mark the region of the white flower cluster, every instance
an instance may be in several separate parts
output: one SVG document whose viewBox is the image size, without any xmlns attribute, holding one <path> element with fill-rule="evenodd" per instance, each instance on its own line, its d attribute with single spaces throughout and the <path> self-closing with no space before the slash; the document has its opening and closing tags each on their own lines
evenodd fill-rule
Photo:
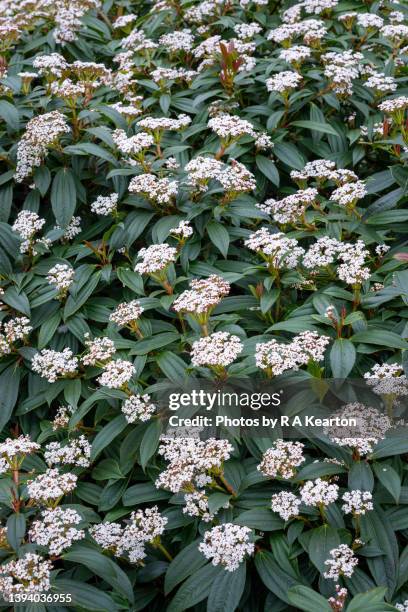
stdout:
<svg viewBox="0 0 408 612">
<path fill-rule="evenodd" d="M 391 114 L 396 113 L 403 111 L 408 108 L 408 96 L 400 96 L 395 98 L 381 102 L 378 106 L 379 110 L 387 114 Z"/>
<path fill-rule="evenodd" d="M 194 40 L 194 37 L 189 29 L 184 29 L 186 30 L 170 32 L 161 36 L 159 39 L 159 44 L 166 48 L 167 51 L 171 53 L 181 51 L 189 52 L 192 48 Z"/>
<path fill-rule="evenodd" d="M 247 40 L 252 39 L 255 35 L 260 33 L 262 30 L 261 26 L 255 22 L 249 23 L 239 23 L 234 26 L 234 30 L 240 39 Z"/>
<path fill-rule="evenodd" d="M 290 519 L 299 515 L 299 508 L 301 504 L 300 499 L 296 497 L 296 495 L 290 492 L 286 491 L 282 491 L 272 495 L 271 502 L 271 508 L 274 512 L 278 513 L 281 518 L 286 521 L 290 520 Z"/>
<path fill-rule="evenodd" d="M 359 77 L 360 69 L 360 63 L 364 58 L 363 54 L 353 52 L 349 50 L 341 52 L 330 52 L 326 53 L 322 56 L 322 60 L 325 65 L 324 74 L 327 78 L 333 91 L 340 97 L 346 97 L 352 95 L 353 91 L 353 81 Z"/>
<path fill-rule="evenodd" d="M 118 200 L 119 196 L 117 193 L 113 193 L 108 196 L 98 196 L 96 200 L 91 204 L 91 211 L 96 214 L 103 216 L 107 216 L 116 212 L 117 208 Z"/>
<path fill-rule="evenodd" d="M 39 71 L 37 72 L 41 75 L 50 76 L 58 78 L 62 78 L 62 73 L 68 68 L 68 64 L 64 57 L 58 53 L 51 53 L 38 56 L 33 60 L 33 67 Z"/>
<path fill-rule="evenodd" d="M 339 488 L 337 484 L 331 484 L 320 478 L 306 482 L 300 489 L 301 499 L 304 504 L 308 506 L 326 506 L 337 500 Z"/>
<path fill-rule="evenodd" d="M 151 419 L 151 418 L 158 408 L 151 401 L 151 397 L 147 394 L 142 395 L 132 395 L 124 401 L 121 408 L 122 412 L 125 416 L 128 423 L 134 423 L 137 421 L 145 422 Z"/>
<path fill-rule="evenodd" d="M 100 0 L 71 0 L 67 3 L 66 0 L 56 0 L 51 5 L 53 9 L 55 22 L 56 27 L 53 32 L 53 36 L 56 42 L 63 45 L 77 40 L 77 32 L 81 29 L 82 25 L 81 19 L 89 9 L 100 7 Z"/>
<path fill-rule="evenodd" d="M 371 274 L 369 268 L 365 265 L 366 259 L 370 254 L 363 241 L 359 239 L 355 244 L 342 242 L 325 236 L 318 239 L 309 249 L 303 259 L 303 264 L 306 268 L 313 269 L 334 263 L 336 259 L 341 262 L 337 267 L 337 274 L 339 279 L 350 285 L 360 284 L 364 281 L 369 279 Z"/>
<path fill-rule="evenodd" d="M 14 348 L 14 343 L 20 340 L 25 341 L 27 337 L 31 332 L 33 328 L 32 328 L 30 320 L 26 317 L 15 317 L 5 322 L 0 322 L 0 357 L 10 353 Z"/>
<path fill-rule="evenodd" d="M 276 92 L 286 94 L 292 90 L 297 88 L 303 80 L 301 75 L 296 72 L 292 71 L 282 71 L 271 77 L 266 80 L 267 90 L 271 92 Z"/>
<path fill-rule="evenodd" d="M 296 267 L 299 259 L 304 253 L 304 249 L 299 247 L 296 239 L 288 238 L 283 232 L 271 233 L 268 228 L 263 227 L 250 235 L 245 244 L 249 249 L 261 254 L 271 267 L 275 269 L 287 268 L 291 269 Z"/>
<path fill-rule="evenodd" d="M 77 476 L 72 473 L 60 473 L 56 467 L 52 469 L 47 469 L 45 473 L 38 475 L 35 479 L 27 481 L 27 490 L 29 497 L 35 501 L 44 505 L 52 505 L 57 502 L 66 494 L 71 492 L 76 488 L 77 482 Z"/>
<path fill-rule="evenodd" d="M 72 439 L 68 444 L 64 445 L 56 441 L 50 443 L 45 446 L 44 458 L 48 465 L 48 466 L 63 465 L 72 465 L 80 467 L 87 467 L 90 465 L 91 445 L 83 434 L 78 438 Z"/>
<path fill-rule="evenodd" d="M 134 365 L 129 361 L 121 359 L 113 360 L 104 365 L 104 370 L 97 380 L 101 386 L 104 386 L 115 389 L 120 389 L 129 382 L 136 371 Z"/>
<path fill-rule="evenodd" d="M 294 477 L 296 473 L 296 468 L 306 460 L 303 454 L 304 445 L 299 442 L 292 442 L 279 439 L 274 442 L 272 447 L 266 450 L 263 455 L 262 460 L 257 469 L 269 478 L 278 478 L 289 479 Z"/>
<path fill-rule="evenodd" d="M 56 144 L 60 136 L 70 131 L 70 129 L 63 114 L 56 110 L 35 117 L 26 123 L 26 130 L 17 147 L 17 165 L 15 175 L 15 181 L 21 182 L 32 173 L 34 168 L 40 166 L 43 160 L 46 156 L 49 148 Z"/>
<path fill-rule="evenodd" d="M 131 513 L 130 522 L 123 528 L 119 523 L 102 523 L 94 526 L 89 529 L 92 536 L 99 545 L 104 549 L 112 551 L 116 556 L 121 557 L 127 555 L 130 563 L 138 563 L 146 556 L 145 547 L 145 543 L 154 543 L 164 531 L 168 520 L 159 513 L 157 505 L 153 507 L 135 511 Z"/>
<path fill-rule="evenodd" d="M 109 522 L 97 524 L 89 528 L 89 532 L 97 543 L 104 549 L 112 552 L 116 555 L 123 532 L 123 528 L 119 523 Z"/>
<path fill-rule="evenodd" d="M 188 163 L 184 169 L 188 174 L 187 179 L 187 184 L 202 193 L 207 191 L 210 180 L 217 180 L 222 186 L 225 191 L 231 195 L 243 192 L 251 191 L 256 188 L 256 182 L 254 177 L 250 171 L 241 163 L 234 160 L 228 165 L 210 157 L 198 156 Z M 262 136 L 262 143 L 264 139 L 264 134 L 256 138 L 256 144 Z"/>
<path fill-rule="evenodd" d="M 85 538 L 85 530 L 76 528 L 82 521 L 81 517 L 75 509 L 64 509 L 57 507 L 58 508 L 44 510 L 41 514 L 41 520 L 34 521 L 30 529 L 29 534 L 30 540 L 41 546 L 48 546 L 49 554 L 58 556 L 75 542 Z"/>
<path fill-rule="evenodd" d="M 75 237 L 82 232 L 80 224 L 81 222 L 81 216 L 72 216 L 71 220 L 64 230 L 63 235 L 61 239 L 63 242 L 67 242 L 75 238 Z M 61 230 L 61 226 L 55 225 L 53 230 Z"/>
<path fill-rule="evenodd" d="M 74 278 L 75 271 L 70 265 L 66 264 L 57 264 L 50 269 L 46 278 L 48 283 L 56 287 L 61 294 L 65 295 L 72 283 Z"/>
<path fill-rule="evenodd" d="M 49 591 L 51 587 L 50 580 L 50 575 L 52 568 L 51 562 L 34 553 L 27 553 L 21 558 L 16 560 L 12 560 L 0 566 L 0 590 L 6 602 L 13 595 L 28 593 L 41 593 Z"/>
<path fill-rule="evenodd" d="M 397 88 L 397 84 L 393 77 L 387 76 L 383 73 L 375 73 L 368 78 L 365 84 L 368 88 L 372 89 L 378 93 L 389 93 L 394 92 Z"/>
<path fill-rule="evenodd" d="M 207 191 L 209 181 L 217 179 L 225 167 L 221 162 L 211 157 L 197 156 L 197 157 L 188 162 L 184 168 L 184 169 L 188 174 L 188 185 L 201 192 Z"/>
<path fill-rule="evenodd" d="M 185 239 L 189 237 L 193 234 L 193 229 L 188 221 L 184 220 L 182 220 L 177 227 L 173 228 L 169 231 L 170 235 L 177 237 L 180 237 L 181 239 Z"/>
<path fill-rule="evenodd" d="M 358 200 L 363 198 L 367 195 L 367 191 L 365 185 L 363 181 L 357 180 L 359 181 L 344 184 L 333 191 L 329 199 L 336 202 L 340 205 L 346 207 L 355 205 Z"/>
<path fill-rule="evenodd" d="M 256 138 L 256 133 L 253 126 L 249 121 L 241 119 L 240 117 L 231 115 L 224 113 L 226 114 L 220 114 L 209 120 L 208 127 L 212 130 L 226 143 L 231 143 L 246 135 Z"/>
<path fill-rule="evenodd" d="M 127 156 L 137 156 L 142 152 L 151 147 L 154 143 L 154 139 L 152 135 L 145 132 L 140 132 L 132 136 L 128 137 L 125 131 L 117 128 L 112 134 L 112 139 L 120 151 Z"/>
<path fill-rule="evenodd" d="M 317 362 L 323 361 L 325 351 L 330 339 L 328 336 L 320 336 L 316 331 L 305 331 L 294 337 L 291 343 L 286 344 L 279 343 L 274 339 L 268 342 L 256 344 L 255 356 L 256 366 L 266 371 L 275 376 L 282 374 L 285 370 L 297 370 L 300 366 L 308 364 L 310 360 Z"/>
<path fill-rule="evenodd" d="M 143 260 L 135 266 L 135 271 L 141 274 L 153 274 L 164 271 L 171 263 L 175 262 L 177 254 L 177 249 L 164 243 L 162 244 L 154 244 L 146 248 L 142 248 L 138 253 L 138 257 Z"/>
<path fill-rule="evenodd" d="M 74 407 L 70 405 L 66 406 L 62 405 L 58 407 L 58 408 L 54 418 L 52 422 L 52 426 L 53 430 L 56 430 L 65 428 L 69 425 L 70 418 L 74 411 Z"/>
<path fill-rule="evenodd" d="M 230 284 L 221 277 L 217 275 L 212 275 L 206 279 L 193 279 L 190 283 L 191 289 L 184 291 L 173 303 L 173 309 L 177 312 L 184 312 L 197 315 L 208 315 L 223 298 L 229 294 L 230 288 Z"/>
<path fill-rule="evenodd" d="M 139 301 L 137 300 L 131 300 L 133 301 L 120 303 L 113 312 L 109 315 L 109 320 L 113 322 L 120 327 L 124 327 L 138 320 L 140 316 L 144 310 Z"/>
<path fill-rule="evenodd" d="M 170 204 L 176 196 L 178 192 L 178 185 L 177 181 L 166 178 L 159 178 L 153 174 L 146 173 L 136 176 L 131 179 L 129 186 L 129 192 L 142 195 L 152 202 L 162 205 Z"/>
<path fill-rule="evenodd" d="M 365 515 L 367 511 L 373 510 L 372 495 L 369 491 L 352 490 L 344 493 L 342 498 L 345 503 L 342 505 L 342 509 L 345 514 L 352 514 L 355 516 Z"/>
<path fill-rule="evenodd" d="M 200 517 L 201 520 L 205 522 L 211 522 L 214 518 L 215 514 L 209 512 L 208 497 L 203 490 L 198 491 L 194 491 L 193 493 L 186 493 L 184 496 L 185 505 L 183 508 L 183 513 L 195 517 Z M 226 509 L 229 507 L 229 501 L 222 507 Z"/>
<path fill-rule="evenodd" d="M 254 544 L 249 538 L 252 532 L 250 528 L 229 523 L 225 523 L 214 527 L 210 530 L 205 532 L 203 542 L 199 544 L 199 549 L 207 559 L 211 559 L 214 566 L 221 565 L 229 572 L 235 571 L 248 555 L 253 555 L 255 548 Z"/>
<path fill-rule="evenodd" d="M 285 224 L 286 223 L 295 223 L 301 219 L 305 212 L 308 206 L 317 201 L 318 191 L 314 188 L 307 188 L 285 197 L 281 200 L 269 199 L 262 204 L 257 204 L 256 206 L 263 211 L 271 215 L 276 222 Z"/>
<path fill-rule="evenodd" d="M 6 472 L 10 469 L 19 467 L 26 455 L 34 453 L 40 449 L 40 445 L 32 441 L 28 435 L 22 435 L 15 439 L 7 438 L 4 442 L 0 443 L 0 474 Z"/>
<path fill-rule="evenodd" d="M 189 438 L 163 436 L 158 451 L 169 464 L 166 470 L 160 474 L 156 482 L 156 487 L 167 489 L 174 493 L 184 490 L 199 479 L 202 487 L 202 477 L 206 476 L 206 472 L 220 468 L 224 461 L 228 460 L 233 450 L 232 445 L 226 440 L 218 440 L 211 438 L 204 441 L 193 437 Z"/>
<path fill-rule="evenodd" d="M 110 360 L 116 351 L 114 342 L 109 337 L 98 337 L 91 340 L 86 332 L 84 341 L 87 351 L 81 359 L 82 364 L 86 366 L 93 366 L 105 363 Z"/>
<path fill-rule="evenodd" d="M 157 132 L 168 130 L 169 131 L 176 131 L 181 130 L 187 127 L 191 122 L 191 118 L 184 114 L 180 114 L 177 119 L 174 119 L 166 117 L 151 117 L 142 119 L 138 121 L 137 125 L 148 131 Z"/>
<path fill-rule="evenodd" d="M 32 370 L 43 378 L 47 378 L 48 382 L 54 383 L 59 377 L 71 377 L 77 374 L 78 358 L 73 355 L 71 349 L 67 348 L 60 352 L 50 349 L 43 349 L 32 358 Z"/>
<path fill-rule="evenodd" d="M 19 212 L 12 228 L 19 235 L 22 240 L 20 247 L 20 251 L 22 254 L 27 253 L 35 255 L 37 254 L 36 246 L 40 245 L 49 246 L 49 240 L 44 238 L 38 239 L 35 238 L 35 234 L 42 228 L 45 223 L 45 219 L 40 218 L 37 213 L 28 210 L 24 210 Z"/>
<path fill-rule="evenodd" d="M 329 567 L 328 571 L 324 573 L 324 577 L 328 579 L 338 580 L 340 576 L 352 577 L 354 570 L 358 563 L 358 559 L 356 558 L 352 549 L 345 544 L 340 544 L 337 548 L 330 550 L 330 558 L 324 562 Z"/>
<path fill-rule="evenodd" d="M 387 395 L 404 396 L 408 395 L 408 381 L 404 373 L 402 366 L 398 364 L 375 364 L 372 368 L 370 372 L 365 373 L 364 377 L 369 385 L 373 387 L 374 392 L 380 395 Z"/>
<path fill-rule="evenodd" d="M 197 367 L 201 366 L 214 367 L 226 367 L 235 361 L 243 349 L 243 345 L 239 337 L 226 332 L 215 332 L 208 336 L 201 338 L 193 343 L 191 353 L 191 360 L 193 365 Z"/>
<path fill-rule="evenodd" d="M 118 17 L 117 18 L 113 23 L 112 25 L 113 29 L 118 29 L 126 27 L 128 25 L 137 19 L 137 15 L 133 14 L 128 14 L 126 15 L 122 15 Z"/>
<path fill-rule="evenodd" d="M 280 44 L 285 44 L 285 46 L 290 46 L 289 44 L 293 38 L 303 37 L 304 44 L 311 45 L 317 43 L 326 36 L 327 30 L 323 21 L 316 19 L 306 19 L 297 23 L 285 23 L 271 31 L 268 35 L 268 39 Z M 285 20 L 293 21 L 297 21 L 300 16 L 301 7 L 295 5 L 285 12 L 286 18 Z"/>
<path fill-rule="evenodd" d="M 356 427 L 352 427 L 349 431 L 346 428 L 333 426 L 325 428 L 324 432 L 330 439 L 333 442 L 340 446 L 347 446 L 356 449 L 360 455 L 366 455 L 371 453 L 374 447 L 380 440 L 385 438 L 386 433 L 392 426 L 390 418 L 386 415 L 381 413 L 376 409 L 360 403 L 356 402 L 347 404 L 337 411 L 332 414 L 333 418 L 338 417 L 342 419 L 346 419 L 350 422 L 356 421 Z"/>
</svg>

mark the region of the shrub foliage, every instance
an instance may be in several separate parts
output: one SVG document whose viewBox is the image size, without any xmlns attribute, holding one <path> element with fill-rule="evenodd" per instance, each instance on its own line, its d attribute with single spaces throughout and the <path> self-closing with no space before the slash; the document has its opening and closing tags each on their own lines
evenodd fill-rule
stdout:
<svg viewBox="0 0 408 612">
<path fill-rule="evenodd" d="M 0 585 L 3 596 L 42 594 L 36 609 L 45 609 L 50 595 L 70 594 L 76 610 L 244 610 L 369 611 L 408 610 L 407 437 L 382 438 L 393 425 L 393 409 L 406 393 L 408 275 L 407 224 L 407 12 L 406 3 L 311 0 L 279 6 L 271 0 L 156 1 L 98 0 L 1 1 L 0 144 L 1 149 L 0 200 L 0 500 Z M 330 438 L 297 442 L 228 436 L 221 441 L 166 437 L 154 397 L 163 378 L 176 383 L 187 376 L 224 381 L 230 376 L 262 380 L 281 375 L 288 381 L 367 376 L 388 405 L 388 417 L 378 417 L 354 402 L 345 409 L 373 418 L 371 438 L 341 441 Z"/>
</svg>

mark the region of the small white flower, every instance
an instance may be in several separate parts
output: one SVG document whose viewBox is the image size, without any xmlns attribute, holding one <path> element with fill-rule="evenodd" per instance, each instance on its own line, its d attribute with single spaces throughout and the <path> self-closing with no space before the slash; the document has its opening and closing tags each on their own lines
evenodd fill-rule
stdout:
<svg viewBox="0 0 408 612">
<path fill-rule="evenodd" d="M 324 577 L 329 579 L 338 580 L 340 576 L 352 577 L 354 570 L 358 563 L 358 559 L 354 555 L 354 551 L 345 544 L 341 544 L 336 548 L 330 550 L 330 558 L 324 562 L 329 567 L 328 571 L 324 573 Z"/>
<path fill-rule="evenodd" d="M 120 389 L 129 382 L 136 371 L 134 365 L 129 361 L 120 359 L 108 362 L 104 367 L 103 373 L 99 376 L 97 380 L 101 386 L 107 386 L 105 387 Z"/>
<path fill-rule="evenodd" d="M 253 555 L 255 548 L 254 543 L 250 542 L 249 537 L 252 532 L 250 528 L 228 523 L 217 526 L 206 532 L 205 531 L 203 542 L 199 545 L 199 549 L 207 559 L 211 559 L 214 566 L 221 565 L 229 572 L 235 571 L 248 555 Z"/>
</svg>

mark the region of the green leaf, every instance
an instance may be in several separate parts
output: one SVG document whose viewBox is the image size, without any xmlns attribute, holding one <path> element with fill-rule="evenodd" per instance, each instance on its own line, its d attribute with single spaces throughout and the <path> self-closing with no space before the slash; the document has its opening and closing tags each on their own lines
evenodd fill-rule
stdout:
<svg viewBox="0 0 408 612">
<path fill-rule="evenodd" d="M 119 610 L 118 606 L 109 595 L 100 589 L 83 582 L 76 581 L 63 578 L 58 578 L 53 581 L 52 593 L 70 594 L 72 597 L 72 604 L 78 606 L 82 609 L 103 612 L 115 612 Z"/>
<path fill-rule="evenodd" d="M 19 114 L 16 106 L 5 100 L 0 100 L 0 116 L 5 122 L 7 124 L 8 132 L 13 132 L 18 131 L 19 127 Z"/>
<path fill-rule="evenodd" d="M 275 143 L 273 151 L 277 158 L 284 163 L 290 167 L 291 169 L 302 170 L 306 163 L 305 159 L 296 146 L 290 143 Z"/>
<path fill-rule="evenodd" d="M 339 133 L 335 129 L 334 127 L 329 124 L 325 123 L 319 123 L 315 121 L 303 120 L 301 121 L 295 121 L 291 123 L 292 126 L 299 127 L 315 131 L 333 135 L 339 137 Z"/>
<path fill-rule="evenodd" d="M 221 508 L 229 503 L 231 496 L 220 492 L 216 492 L 209 495 L 208 500 L 208 506 L 210 514 L 216 514 Z"/>
<path fill-rule="evenodd" d="M 14 309 L 24 314 L 28 317 L 32 316 L 31 315 L 30 304 L 26 294 L 23 292 L 18 292 L 14 286 L 12 286 L 7 288 L 7 289 L 1 297 L 2 301 L 10 306 Z"/>
<path fill-rule="evenodd" d="M 47 192 L 51 182 L 51 175 L 50 171 L 47 166 L 40 166 L 35 169 L 34 174 L 34 182 L 36 187 L 40 192 L 43 198 Z"/>
<path fill-rule="evenodd" d="M 228 232 L 224 226 L 220 223 L 212 221 L 207 225 L 207 230 L 209 237 L 211 241 L 223 255 L 226 259 L 228 253 L 230 238 Z"/>
<path fill-rule="evenodd" d="M 272 553 L 265 551 L 261 551 L 255 557 L 255 565 L 258 573 L 262 581 L 268 589 L 274 593 L 278 598 L 289 604 L 290 604 L 288 595 L 289 589 L 296 586 L 300 586 L 300 581 L 295 580 L 293 577 L 281 570 L 281 569 L 274 559 Z"/>
<path fill-rule="evenodd" d="M 123 284 L 123 285 L 128 287 L 138 295 L 145 295 L 144 287 L 143 282 L 141 275 L 127 268 L 120 267 L 116 270 L 118 278 Z"/>
<path fill-rule="evenodd" d="M 183 360 L 179 357 L 173 353 L 169 351 L 165 351 L 156 358 L 157 364 L 167 378 L 176 383 L 181 382 L 186 379 L 187 371 L 187 366 Z"/>
<path fill-rule="evenodd" d="M 64 148 L 64 152 L 73 155 L 91 155 L 100 158 L 113 164 L 116 164 L 116 160 L 114 156 L 108 151 L 102 147 L 93 143 L 86 142 L 88 143 L 82 143 L 75 145 L 71 145 Z"/>
<path fill-rule="evenodd" d="M 113 560 L 94 549 L 84 545 L 78 544 L 71 547 L 67 552 L 62 555 L 65 560 L 81 564 L 85 566 L 92 571 L 95 575 L 100 577 L 113 587 L 116 591 L 133 604 L 134 598 L 131 582 L 123 570 Z"/>
<path fill-rule="evenodd" d="M 388 597 L 391 597 L 396 587 L 397 583 L 398 553 L 398 546 L 395 534 L 384 513 L 378 506 L 375 509 L 360 517 L 361 527 L 361 537 L 363 541 L 368 542 L 381 550 L 384 556 L 371 558 L 367 558 L 367 563 L 377 586 L 386 586 L 388 589 Z"/>
<path fill-rule="evenodd" d="M 241 513 L 232 521 L 236 524 L 249 527 L 253 529 L 258 529 L 264 531 L 273 531 L 282 529 L 284 524 L 283 520 L 270 510 L 266 508 L 257 508 L 252 510 L 248 510 Z"/>
<path fill-rule="evenodd" d="M 408 218 L 408 210 L 388 210 L 373 214 L 367 218 L 365 222 L 369 225 L 379 225 L 379 226 L 405 222 Z"/>
<path fill-rule="evenodd" d="M 169 565 L 165 577 L 164 590 L 166 595 L 176 587 L 180 583 L 207 563 L 207 560 L 198 548 L 200 541 L 196 540 L 182 549 Z"/>
<path fill-rule="evenodd" d="M 92 443 L 91 460 L 93 462 L 103 449 L 107 446 L 126 428 L 127 424 L 126 417 L 122 414 L 120 414 L 103 427 L 101 431 L 97 434 Z"/>
<path fill-rule="evenodd" d="M 140 447 L 140 463 L 143 469 L 145 468 L 149 460 L 153 455 L 156 451 L 159 444 L 160 436 L 162 432 L 162 428 L 160 419 L 154 419 L 148 426 L 142 439 Z"/>
<path fill-rule="evenodd" d="M 264 176 L 273 184 L 279 188 L 280 180 L 279 173 L 273 161 L 261 155 L 257 155 L 255 159 L 257 166 Z"/>
<path fill-rule="evenodd" d="M 48 319 L 41 325 L 38 338 L 38 348 L 41 349 L 45 347 L 48 343 L 54 336 L 56 331 L 57 330 L 61 320 L 61 315 L 59 311 L 57 311 Z"/>
<path fill-rule="evenodd" d="M 57 171 L 52 183 L 51 194 L 51 199 L 52 209 L 56 220 L 59 225 L 64 228 L 68 225 L 75 211 L 77 195 L 74 177 L 71 170 L 66 168 L 62 168 Z"/>
<path fill-rule="evenodd" d="M 348 481 L 348 485 L 350 490 L 360 490 L 367 491 L 371 492 L 374 487 L 374 477 L 370 466 L 367 462 L 363 461 L 354 461 L 349 474 Z"/>
<path fill-rule="evenodd" d="M 381 483 L 390 493 L 394 499 L 397 504 L 398 504 L 401 492 L 401 481 L 400 477 L 396 471 L 390 466 L 385 463 L 374 463 L 373 466 L 374 471 L 378 479 Z"/>
<path fill-rule="evenodd" d="M 408 342 L 395 333 L 387 330 L 375 329 L 368 329 L 370 330 L 359 332 L 352 336 L 350 340 L 355 343 L 375 344 L 384 347 L 403 349 L 408 349 Z"/>
<path fill-rule="evenodd" d="M 308 612 L 332 612 L 332 609 L 327 600 L 321 595 L 310 588 L 305 586 L 294 586 L 288 592 L 288 599 L 290 603 L 298 609 Z"/>
<path fill-rule="evenodd" d="M 163 332 L 163 333 L 138 341 L 136 348 L 131 351 L 131 355 L 143 355 L 147 354 L 151 351 L 156 350 L 174 342 L 180 339 L 179 334 L 175 332 Z"/>
<path fill-rule="evenodd" d="M 246 572 L 246 563 L 241 563 L 238 568 L 233 572 L 224 571 L 216 576 L 209 594 L 207 604 L 207 612 L 234 612 L 237 608 L 245 588 Z"/>
<path fill-rule="evenodd" d="M 334 379 L 335 378 L 346 378 L 353 368 L 356 358 L 356 350 L 352 342 L 347 339 L 336 339 L 333 344 L 330 351 L 330 363 Z"/>
<path fill-rule="evenodd" d="M 151 482 L 147 482 L 134 485 L 128 488 L 123 495 L 123 504 L 126 506 L 132 506 L 141 504 L 147 502 L 154 502 L 165 499 L 167 499 L 171 496 L 167 492 L 156 488 Z"/>
<path fill-rule="evenodd" d="M 10 418 L 17 401 L 19 390 L 21 369 L 15 365 L 11 365 L 0 374 L 0 387 L 1 391 L 0 396 L 0 431 L 2 431 Z"/>
<path fill-rule="evenodd" d="M 334 464 L 321 461 L 320 462 L 316 461 L 309 464 L 302 468 L 297 474 L 296 479 L 298 481 L 313 479 L 334 474 L 340 474 L 346 472 L 346 468 L 341 465 Z"/>
<path fill-rule="evenodd" d="M 208 596 L 215 579 L 220 573 L 227 571 L 220 567 L 207 564 L 188 578 L 180 588 L 166 609 L 166 612 L 181 612 L 194 606 L 203 600 Z"/>
<path fill-rule="evenodd" d="M 406 453 L 408 453 L 408 438 L 405 432 L 397 430 L 387 432 L 387 437 L 376 444 L 374 451 L 371 454 L 371 458 L 378 459 Z"/>
<path fill-rule="evenodd" d="M 383 603 L 386 589 L 382 587 L 377 587 L 364 593 L 360 593 L 353 598 L 347 607 L 347 612 L 369 612 L 384 612 L 387 610 L 393 610 L 394 608 Z"/>
<path fill-rule="evenodd" d="M 20 513 L 18 514 L 16 513 L 9 516 L 6 523 L 7 531 L 7 540 L 12 548 L 17 552 L 23 539 L 25 534 L 26 527 L 26 523 L 25 516 Z"/>
<path fill-rule="evenodd" d="M 64 318 L 65 320 L 72 316 L 76 312 L 84 305 L 94 291 L 99 282 L 101 275 L 101 271 L 96 271 L 98 272 L 93 273 L 89 279 L 79 291 L 77 295 L 69 295 L 65 305 L 64 312 Z"/>
<path fill-rule="evenodd" d="M 330 551 L 335 548 L 340 544 L 340 538 L 337 529 L 336 529 L 326 524 L 308 532 L 309 537 L 307 551 L 312 562 L 320 572 L 322 574 L 327 570 L 327 566 L 325 565 L 325 561 L 330 558 Z"/>
<path fill-rule="evenodd" d="M 124 476 L 121 471 L 118 462 L 114 459 L 105 459 L 99 462 L 97 466 L 93 469 L 92 474 L 92 478 L 96 480 L 117 480 L 123 478 Z"/>
</svg>

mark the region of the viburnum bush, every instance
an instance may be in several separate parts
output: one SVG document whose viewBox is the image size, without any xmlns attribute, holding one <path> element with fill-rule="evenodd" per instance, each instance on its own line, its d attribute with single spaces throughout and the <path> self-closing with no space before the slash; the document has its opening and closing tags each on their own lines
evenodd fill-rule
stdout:
<svg viewBox="0 0 408 612">
<path fill-rule="evenodd" d="M 270 0 L 105 0 L 0 0 L 0 424 L 0 590 L 5 600 L 28 596 L 40 611 L 68 593 L 76 610 L 187 610 L 273 612 L 289 610 L 367 612 L 408 609 L 408 437 L 384 437 L 395 426 L 394 407 L 407 396 L 408 279 L 407 264 L 408 115 L 408 8 L 407 3 L 306 0 L 294 4 Z M 309 381 L 324 390 L 325 378 L 364 378 L 386 402 L 387 415 L 354 400 L 343 407 L 343 413 L 365 418 L 361 437 L 291 440 L 227 435 L 222 440 L 166 431 L 155 393 L 163 380 L 207 379 L 221 385 L 230 379 L 269 381 L 281 375 L 283 381 Z"/>
</svg>

